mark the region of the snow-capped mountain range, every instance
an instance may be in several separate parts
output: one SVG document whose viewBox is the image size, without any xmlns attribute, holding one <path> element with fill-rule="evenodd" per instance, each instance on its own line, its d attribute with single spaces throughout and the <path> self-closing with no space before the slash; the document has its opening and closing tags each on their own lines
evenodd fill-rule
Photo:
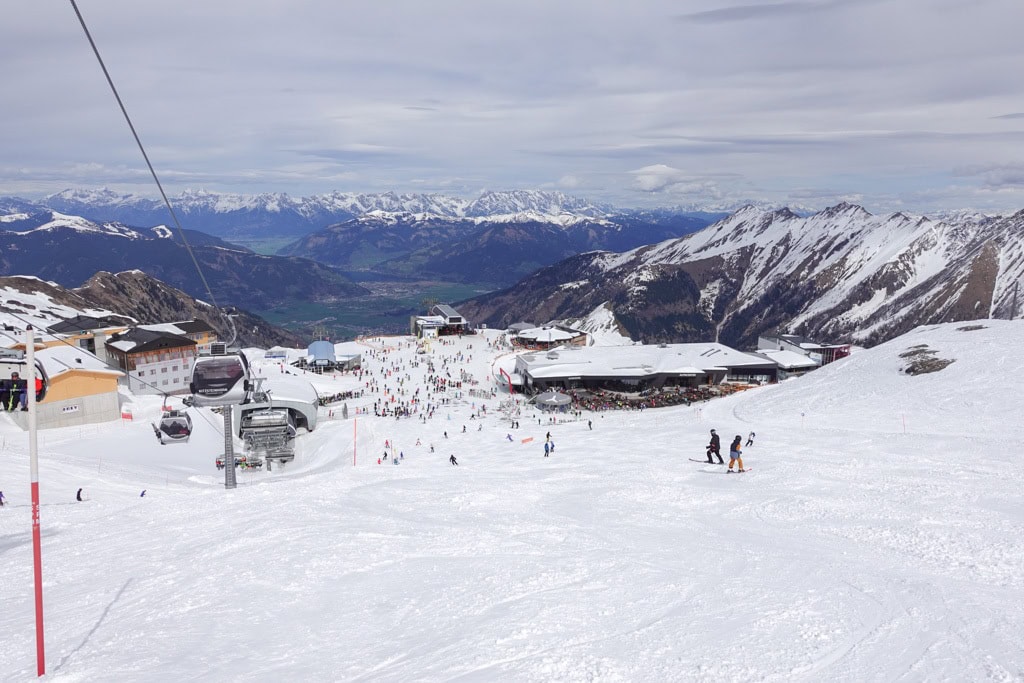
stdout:
<svg viewBox="0 0 1024 683">
<path fill-rule="evenodd" d="M 801 333 L 823 339 L 871 344 L 891 338 L 921 324 L 990 317 L 1007 318 L 1018 316 L 1024 306 L 1024 292 L 1017 299 L 1017 290 L 1024 277 L 1024 211 L 1005 217 L 949 216 L 944 220 L 901 214 L 874 216 L 861 207 L 844 203 L 803 218 L 785 209 L 771 211 L 750 206 L 694 234 L 621 253 L 604 252 L 581 254 L 539 271 L 509 289 L 461 303 L 460 311 L 472 320 L 498 326 L 518 321 L 581 317 L 605 304 L 629 335 L 647 341 L 690 341 L 714 339 L 742 347 L 754 344 L 759 334 L 772 331 Z"/>
<path fill-rule="evenodd" d="M 169 200 L 184 227 L 223 237 L 242 236 L 300 236 L 346 220 L 369 214 L 423 215 L 438 218 L 460 219 L 493 217 L 501 221 L 516 220 L 514 216 L 526 214 L 537 220 L 565 223 L 571 217 L 600 218 L 621 212 L 609 206 L 596 204 L 557 192 L 526 190 L 499 192 L 486 191 L 471 200 L 437 194 L 406 194 L 391 192 L 374 194 L 335 192 L 296 198 L 283 193 L 267 193 L 251 195 L 214 193 L 203 190 L 187 190 Z M 143 226 L 172 222 L 161 200 L 104 190 L 66 190 L 35 201 L 13 198 L 0 198 L 0 213 L 29 213 L 47 210 L 81 216 L 96 221 L 111 221 Z"/>
<path fill-rule="evenodd" d="M 491 324 L 585 317 L 604 305 L 624 332 L 644 341 L 718 340 L 747 347 L 764 331 L 804 333 L 822 339 L 874 344 L 920 324 L 983 317 L 1013 317 L 1024 307 L 1018 284 L 1024 277 L 1024 212 L 997 217 L 964 210 L 929 218 L 898 213 L 877 216 L 847 202 L 804 217 L 787 209 L 748 206 L 700 231 L 702 221 L 669 211 L 622 212 L 555 193 L 523 191 L 485 194 L 472 201 L 434 195 L 367 195 L 336 193 L 293 201 L 285 195 L 233 196 L 187 191 L 175 203 L 181 213 L 207 211 L 239 226 L 238 217 L 288 213 L 294 221 L 334 207 L 350 218 L 306 233 L 281 251 L 336 267 L 389 274 L 505 286 L 529 275 L 507 290 L 466 301 L 464 313 L 475 322 Z M 133 224 L 158 226 L 140 231 L 115 220 L 94 221 L 66 213 L 40 212 L 38 204 L 10 198 L 0 200 L 0 273 L 36 275 L 75 286 L 100 270 L 141 269 L 197 295 L 184 264 L 165 264 L 166 255 L 141 263 L 125 244 L 174 243 L 163 219 Z M 233 302 L 242 305 L 256 293 L 263 304 L 272 303 L 272 289 L 323 300 L 352 285 L 327 269 L 295 269 L 197 232 L 189 239 L 211 250 L 210 265 L 222 273 Z M 93 193 L 67 192 L 46 199 L 110 213 L 142 206 L 137 198 L 105 191 Z M 122 247 L 107 249 L 96 241 L 113 239 Z M 304 274 L 297 294 L 296 272 Z"/>
</svg>

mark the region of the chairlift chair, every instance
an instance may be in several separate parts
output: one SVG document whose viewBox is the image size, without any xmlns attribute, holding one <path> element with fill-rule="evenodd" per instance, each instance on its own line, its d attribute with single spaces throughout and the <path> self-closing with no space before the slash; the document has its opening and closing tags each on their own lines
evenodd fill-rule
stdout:
<svg viewBox="0 0 1024 683">
<path fill-rule="evenodd" d="M 26 391 L 28 378 L 28 362 L 23 358 L 16 358 L 2 357 L 0 361 L 0 410 L 18 410 L 22 394 Z M 48 388 L 49 378 L 41 362 L 37 359 L 34 363 L 35 369 L 36 389 L 35 394 L 37 403 L 44 399 Z"/>
<path fill-rule="evenodd" d="M 250 391 L 250 370 L 248 360 L 242 352 L 229 354 L 197 357 L 193 368 L 189 388 L 192 395 L 192 405 L 199 407 L 212 407 L 238 405 L 246 402 Z"/>
</svg>

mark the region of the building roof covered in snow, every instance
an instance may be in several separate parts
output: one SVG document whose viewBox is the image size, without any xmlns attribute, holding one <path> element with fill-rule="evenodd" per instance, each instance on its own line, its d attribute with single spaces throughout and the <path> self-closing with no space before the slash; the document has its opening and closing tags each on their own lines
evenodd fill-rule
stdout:
<svg viewBox="0 0 1024 683">
<path fill-rule="evenodd" d="M 777 365 L 767 358 L 739 351 L 718 343 L 696 343 L 649 346 L 638 346 L 566 348 L 521 355 L 517 367 L 535 378 L 576 377 L 642 377 L 663 374 L 693 376 L 736 368 L 773 368 Z"/>
<path fill-rule="evenodd" d="M 47 332 L 58 334 L 72 334 L 116 327 L 125 327 L 126 323 L 122 320 L 118 320 L 110 317 L 96 317 L 84 315 L 76 315 L 53 324 L 47 328 Z"/>
<path fill-rule="evenodd" d="M 781 368 L 785 370 L 810 369 L 818 367 L 818 362 L 806 355 L 787 350 L 778 350 L 764 349 L 756 352 L 756 355 L 766 356 L 773 361 Z"/>
<path fill-rule="evenodd" d="M 139 327 L 111 336 L 106 345 L 127 353 L 140 353 L 168 348 L 174 348 L 190 346 L 195 348 L 196 342 L 186 337 L 162 330 Z"/>
<path fill-rule="evenodd" d="M 56 376 L 72 370 L 81 370 L 117 376 L 124 374 L 119 370 L 110 367 L 94 355 L 83 349 L 61 344 L 59 345 L 36 351 L 34 356 L 42 363 L 47 374 L 51 379 Z"/>
</svg>

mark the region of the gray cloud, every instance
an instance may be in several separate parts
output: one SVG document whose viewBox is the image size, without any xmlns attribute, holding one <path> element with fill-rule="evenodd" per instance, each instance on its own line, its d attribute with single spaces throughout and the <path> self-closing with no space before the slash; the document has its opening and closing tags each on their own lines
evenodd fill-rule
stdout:
<svg viewBox="0 0 1024 683">
<path fill-rule="evenodd" d="M 960 177 L 975 177 L 980 179 L 984 188 L 989 190 L 1018 189 L 1024 189 L 1024 163 L 1008 163 L 1006 164 L 981 164 L 958 167 L 953 170 L 954 175 Z"/>
<path fill-rule="evenodd" d="M 824 12 L 839 9 L 864 2 L 866 0 L 821 0 L 816 2 L 808 0 L 751 5 L 742 5 L 697 12 L 678 16 L 677 19 L 684 22 L 709 23 L 735 22 L 762 19 L 783 19 L 794 16 L 803 16 L 809 13 Z"/>
<path fill-rule="evenodd" d="M 1016 33 L 1024 21 L 1024 4 L 1016 0 L 786 1 L 739 4 L 693 0 L 681 17 L 678 0 L 652 0 L 631 5 L 572 0 L 556 3 L 541 0 L 352 2 L 251 0 L 243 14 L 228 0 L 176 3 L 92 3 L 82 9 L 154 162 L 172 191 L 187 186 L 237 192 L 273 190 L 301 194 L 333 190 L 427 190 L 471 194 L 482 188 L 557 187 L 610 202 L 650 204 L 673 198 L 800 200 L 800 193 L 823 187 L 822 196 L 862 196 L 864 203 L 1021 202 L 1010 169 L 1024 136 L 1014 123 L 1024 116 L 1024 92 L 1018 73 L 1024 50 Z M 0 23 L 0 89 L 5 95 L 0 132 L 0 193 L 40 194 L 60 187 L 101 185 L 153 194 L 141 159 L 69 8 L 58 3 L 27 3 Z M 964 176 L 954 171 L 973 165 L 992 169 Z"/>
</svg>

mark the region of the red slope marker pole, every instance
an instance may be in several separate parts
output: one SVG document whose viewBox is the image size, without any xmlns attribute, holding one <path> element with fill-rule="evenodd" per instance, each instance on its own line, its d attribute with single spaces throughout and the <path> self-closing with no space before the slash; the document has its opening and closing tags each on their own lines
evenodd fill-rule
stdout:
<svg viewBox="0 0 1024 683">
<path fill-rule="evenodd" d="M 25 389 L 28 407 L 31 499 L 35 605 L 37 664 L 37 676 L 45 676 L 45 665 L 42 584 L 40 512 L 38 465 L 35 381 L 36 372 L 34 354 L 34 343 L 32 326 L 27 326 L 26 335 L 27 374 Z"/>
</svg>

